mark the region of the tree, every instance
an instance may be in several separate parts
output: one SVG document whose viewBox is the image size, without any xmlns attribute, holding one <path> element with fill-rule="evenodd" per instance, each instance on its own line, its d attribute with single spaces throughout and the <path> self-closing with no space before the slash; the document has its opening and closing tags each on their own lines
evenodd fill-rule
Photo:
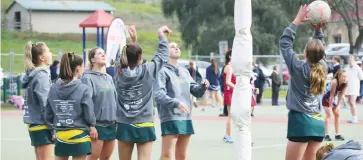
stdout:
<svg viewBox="0 0 363 160">
<path fill-rule="evenodd" d="M 232 45 L 234 34 L 234 24 L 233 20 L 234 8 L 234 0 L 163 0 L 162 3 L 162 9 L 165 17 L 172 17 L 176 16 L 180 24 L 179 28 L 182 34 L 182 38 L 186 45 L 192 47 L 194 53 L 207 55 L 211 52 L 218 52 L 218 41 L 223 40 L 228 40 L 230 48 Z M 284 8 L 286 0 L 252 0 L 253 23 L 251 29 L 253 40 L 254 54 L 279 54 L 279 48 L 278 41 L 284 29 L 292 20 L 292 18 Z M 297 37 L 297 42 L 294 46 L 298 51 L 302 51 L 304 45 L 302 42 L 306 43 L 308 37 L 303 34 Z M 297 13 L 296 9 L 294 15 Z"/>
<path fill-rule="evenodd" d="M 361 20 L 363 14 L 360 12 L 363 12 L 363 1 L 359 0 L 328 0 L 328 2 L 331 6 L 331 7 L 335 12 L 339 13 L 340 16 L 344 21 L 348 31 L 348 35 L 350 46 L 350 54 L 357 53 L 361 47 L 363 40 L 363 24 Z M 358 37 L 357 37 L 354 45 L 353 41 L 353 35 L 352 31 L 354 25 L 357 25 L 359 33 Z"/>
</svg>

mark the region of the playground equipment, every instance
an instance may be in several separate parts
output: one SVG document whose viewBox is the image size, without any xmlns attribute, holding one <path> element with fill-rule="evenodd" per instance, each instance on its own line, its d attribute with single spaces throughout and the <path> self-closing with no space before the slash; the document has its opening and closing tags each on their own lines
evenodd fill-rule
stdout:
<svg viewBox="0 0 363 160">
<path fill-rule="evenodd" d="M 96 36 L 97 42 L 97 47 L 100 47 L 104 49 L 104 28 L 108 28 L 112 21 L 113 21 L 114 17 L 103 10 L 97 10 L 79 24 L 80 25 L 78 26 L 83 28 L 83 34 L 82 38 L 83 46 L 83 57 L 84 61 L 87 57 L 86 56 L 85 50 L 86 46 L 86 36 L 85 29 L 88 28 L 97 28 L 97 38 Z M 101 37 L 100 34 L 100 27 L 101 29 Z"/>
</svg>

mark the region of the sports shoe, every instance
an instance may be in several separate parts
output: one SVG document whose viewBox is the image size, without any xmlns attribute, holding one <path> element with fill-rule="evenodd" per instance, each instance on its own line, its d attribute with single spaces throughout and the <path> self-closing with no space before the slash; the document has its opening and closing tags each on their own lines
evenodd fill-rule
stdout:
<svg viewBox="0 0 363 160">
<path fill-rule="evenodd" d="M 233 143 L 233 142 L 232 138 L 228 136 L 224 136 L 223 141 L 227 143 Z"/>
<path fill-rule="evenodd" d="M 331 139 L 329 135 L 326 135 L 324 139 L 326 141 L 331 141 Z"/>
<path fill-rule="evenodd" d="M 351 119 L 353 120 L 348 120 L 348 123 L 352 123 L 353 124 L 358 123 L 358 120 L 356 119 Z"/>
<path fill-rule="evenodd" d="M 336 135 L 335 138 L 335 140 L 342 141 L 346 140 L 340 135 Z"/>
</svg>

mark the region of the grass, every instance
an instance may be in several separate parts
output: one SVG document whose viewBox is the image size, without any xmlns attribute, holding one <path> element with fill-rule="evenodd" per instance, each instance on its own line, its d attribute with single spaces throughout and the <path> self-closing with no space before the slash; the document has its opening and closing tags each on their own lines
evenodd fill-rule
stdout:
<svg viewBox="0 0 363 160">
<path fill-rule="evenodd" d="M 286 97 L 287 93 L 287 86 L 283 86 L 281 90 L 280 88 L 279 95 L 279 99 L 284 99 Z M 263 98 L 270 99 L 272 98 L 272 92 L 271 88 L 267 88 L 263 93 Z"/>
<path fill-rule="evenodd" d="M 123 1 L 105 0 L 105 2 L 109 4 L 115 8 L 116 10 L 116 12 L 122 11 L 123 12 L 137 14 L 146 14 L 144 13 L 151 14 L 160 14 L 162 13 L 159 4 L 154 4 L 152 5 L 143 3 L 139 3 L 135 2 L 133 3 L 129 1 Z"/>
<path fill-rule="evenodd" d="M 12 48 L 14 53 L 21 54 L 24 52 L 24 47 L 28 40 L 33 42 L 33 43 L 41 41 L 45 42 L 53 53 L 53 56 L 57 56 L 58 52 L 61 51 L 65 52 L 70 51 L 80 54 L 82 54 L 82 42 L 78 39 L 81 39 L 81 34 L 57 34 L 22 32 L 15 32 L 2 30 L 1 49 L 1 66 L 7 73 L 10 69 L 10 57 L 2 54 L 5 53 L 9 53 Z M 158 44 L 158 40 L 156 32 L 146 31 L 138 31 L 138 42 L 141 46 L 143 48 L 143 52 L 146 58 L 150 59 L 155 52 Z M 13 64 L 13 72 L 20 73 L 24 71 L 23 64 L 23 56 L 15 56 Z M 88 35 L 89 38 L 86 44 L 86 47 L 89 48 L 96 46 L 94 35 Z M 169 41 L 174 41 L 180 44 L 182 42 L 179 37 L 180 37 L 180 33 L 175 33 L 168 37 Z M 184 58 L 188 55 L 185 49 L 182 54 Z M 58 57 L 53 57 L 54 59 Z"/>
<path fill-rule="evenodd" d="M 173 35 L 167 38 L 171 41 L 178 42 L 181 46 L 183 58 L 187 57 L 187 51 L 183 47 L 180 33 L 176 31 L 177 23 L 169 19 L 165 19 L 162 14 L 160 3 L 146 4 L 139 0 L 102 0 L 115 8 L 114 17 L 121 17 L 126 24 L 134 24 L 138 31 L 138 42 L 142 47 L 145 58 L 150 59 L 155 52 L 158 42 L 156 34 L 157 29 L 162 25 L 167 25 L 174 30 Z M 25 45 L 27 41 L 38 42 L 45 42 L 53 53 L 53 59 L 57 58 L 58 52 L 63 52 L 72 51 L 79 54 L 83 54 L 82 47 L 82 34 L 59 34 L 20 32 L 1 30 L 1 68 L 3 68 L 5 73 L 10 71 L 10 57 L 2 54 L 8 54 L 12 49 L 14 53 L 23 54 Z M 23 72 L 23 56 L 15 56 L 13 63 L 13 72 L 18 73 Z M 91 34 L 86 36 L 87 37 L 86 48 L 91 48 L 96 46 L 96 36 Z M 3 15 L 5 10 L 14 0 L 2 0 L 1 4 Z"/>
</svg>

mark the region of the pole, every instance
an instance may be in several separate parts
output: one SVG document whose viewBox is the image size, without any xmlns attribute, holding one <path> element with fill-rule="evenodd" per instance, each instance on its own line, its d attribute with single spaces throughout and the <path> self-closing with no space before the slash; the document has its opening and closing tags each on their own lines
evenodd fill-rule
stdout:
<svg viewBox="0 0 363 160">
<path fill-rule="evenodd" d="M 97 38 L 96 36 L 97 42 L 97 47 L 100 47 L 100 38 L 99 31 L 99 27 L 97 27 Z"/>
<path fill-rule="evenodd" d="M 102 27 L 101 30 L 101 48 L 105 50 L 104 45 L 104 27 Z"/>
<path fill-rule="evenodd" d="M 86 59 L 86 55 L 85 51 L 86 45 L 86 40 L 85 27 L 83 27 L 83 39 L 82 37 L 83 45 L 83 58 L 84 62 Z"/>
<path fill-rule="evenodd" d="M 10 60 L 10 69 L 9 69 L 11 74 L 12 72 L 13 74 L 13 70 L 14 58 L 14 49 L 12 48 L 11 47 L 9 55 L 10 57 L 9 56 Z"/>
<path fill-rule="evenodd" d="M 62 50 L 60 48 L 58 51 L 58 60 L 61 61 L 62 54 Z"/>
</svg>

